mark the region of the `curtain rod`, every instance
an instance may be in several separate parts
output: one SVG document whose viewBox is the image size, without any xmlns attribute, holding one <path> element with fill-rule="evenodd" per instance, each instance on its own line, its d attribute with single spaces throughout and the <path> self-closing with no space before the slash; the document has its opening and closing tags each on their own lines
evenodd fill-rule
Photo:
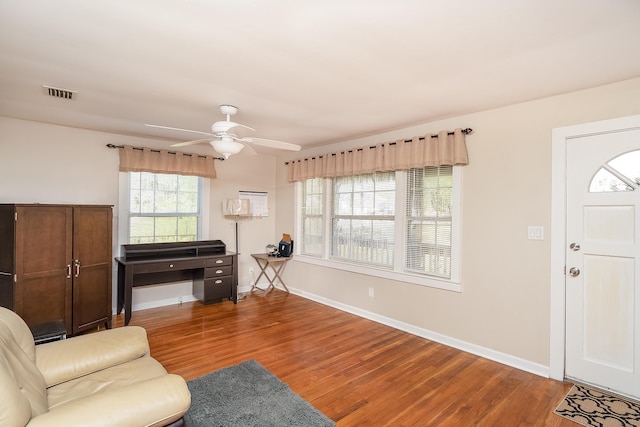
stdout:
<svg viewBox="0 0 640 427">
<path fill-rule="evenodd" d="M 121 149 L 126 147 L 122 145 L 116 145 L 110 143 L 105 145 L 107 148 L 114 149 L 118 148 Z M 210 156 L 196 154 L 194 153 L 182 153 L 183 155 L 188 156 L 196 156 L 201 158 L 205 158 Z M 151 153 L 152 152 L 160 153 L 162 151 L 158 149 L 150 149 Z M 141 151 L 145 148 L 139 147 L 132 147 L 132 149 Z M 222 157 L 213 157 L 214 159 L 223 161 L 226 160 Z M 175 151 L 168 151 L 169 154 L 177 154 L 177 152 Z"/>
<path fill-rule="evenodd" d="M 473 128 L 466 128 L 461 130 L 462 133 L 466 135 L 473 132 Z M 392 145 L 396 145 L 397 142 L 387 142 L 380 145 L 386 145 L 384 144 Z M 404 141 L 405 143 L 412 142 L 412 139 L 405 139 Z M 418 140 L 425 140 L 427 137 L 419 137 Z M 354 149 L 342 151 L 345 152 L 352 152 L 355 150 Z M 431 135 L 431 138 L 436 138 L 439 136 L 437 135 Z M 286 166 L 291 162 L 287 160 L 284 164 Z M 448 132 L 447 135 L 454 135 L 454 132 Z M 362 148 L 358 148 L 354 151 L 362 151 Z M 323 158 L 325 155 L 321 155 L 316 158 Z M 370 149 L 377 148 L 374 146 L 369 146 Z M 332 157 L 336 155 L 336 153 L 331 153 Z M 315 159 L 316 157 L 311 157 L 311 159 Z"/>
</svg>

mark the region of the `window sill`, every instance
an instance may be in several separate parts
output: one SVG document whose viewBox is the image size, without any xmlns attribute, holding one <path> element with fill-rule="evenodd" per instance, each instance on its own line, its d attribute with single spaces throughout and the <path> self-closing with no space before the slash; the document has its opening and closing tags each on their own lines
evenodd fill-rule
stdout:
<svg viewBox="0 0 640 427">
<path fill-rule="evenodd" d="M 344 262 L 323 259 L 310 256 L 296 254 L 294 259 L 301 262 L 331 268 L 347 271 L 360 274 L 383 278 L 439 289 L 457 292 L 462 292 L 462 284 L 460 283 L 445 279 L 439 279 L 432 277 L 428 277 L 416 274 L 398 272 L 367 266 L 362 266 Z"/>
</svg>

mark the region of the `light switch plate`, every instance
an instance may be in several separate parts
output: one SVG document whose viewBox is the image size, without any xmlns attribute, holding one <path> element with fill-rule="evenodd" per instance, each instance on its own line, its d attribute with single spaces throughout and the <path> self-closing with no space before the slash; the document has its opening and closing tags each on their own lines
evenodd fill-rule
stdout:
<svg viewBox="0 0 640 427">
<path fill-rule="evenodd" d="M 529 226 L 528 229 L 528 239 L 531 240 L 544 240 L 544 227 L 542 226 Z"/>
</svg>

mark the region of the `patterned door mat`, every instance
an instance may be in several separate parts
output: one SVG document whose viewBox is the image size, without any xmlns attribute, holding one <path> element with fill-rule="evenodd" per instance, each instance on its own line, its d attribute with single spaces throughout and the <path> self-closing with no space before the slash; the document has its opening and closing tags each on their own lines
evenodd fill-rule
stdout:
<svg viewBox="0 0 640 427">
<path fill-rule="evenodd" d="M 554 412 L 575 422 L 584 426 L 613 427 L 640 427 L 640 403 L 623 399 L 619 397 L 610 395 L 579 385 L 574 385 Z"/>
</svg>

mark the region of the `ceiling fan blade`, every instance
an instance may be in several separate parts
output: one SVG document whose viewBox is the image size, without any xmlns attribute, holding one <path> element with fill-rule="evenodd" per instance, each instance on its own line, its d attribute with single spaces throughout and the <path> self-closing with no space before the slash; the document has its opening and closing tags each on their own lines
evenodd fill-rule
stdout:
<svg viewBox="0 0 640 427">
<path fill-rule="evenodd" d="M 177 147 L 193 145 L 198 144 L 209 143 L 211 140 L 211 138 L 207 138 L 205 139 L 201 139 L 188 141 L 177 143 L 170 145 L 172 147 Z"/>
<path fill-rule="evenodd" d="M 262 138 L 243 138 L 243 142 L 244 141 L 260 146 L 271 148 L 293 151 L 298 151 L 302 148 L 299 145 L 280 141 Z"/>
<path fill-rule="evenodd" d="M 179 131 L 195 133 L 210 136 L 215 136 L 212 134 L 207 132 L 203 132 L 194 130 L 172 127 L 157 125 L 149 124 L 145 124 L 145 126 L 150 127 L 162 129 L 172 130 Z"/>
<path fill-rule="evenodd" d="M 253 147 L 249 144 L 246 144 L 246 143 L 242 145 L 244 145 L 244 149 L 241 151 L 248 155 L 254 156 L 258 154 L 257 153 Z M 242 140 L 241 141 L 242 143 Z"/>
</svg>

